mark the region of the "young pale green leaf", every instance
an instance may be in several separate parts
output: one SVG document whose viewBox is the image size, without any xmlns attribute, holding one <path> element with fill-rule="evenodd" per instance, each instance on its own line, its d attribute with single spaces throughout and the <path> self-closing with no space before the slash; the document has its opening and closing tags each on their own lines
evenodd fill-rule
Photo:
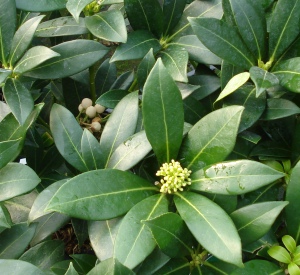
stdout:
<svg viewBox="0 0 300 275">
<path fill-rule="evenodd" d="M 279 0 L 272 15 L 272 18 L 270 23 L 269 38 L 269 51 L 270 61 L 274 61 L 283 53 L 299 34 L 300 30 L 299 24 L 300 16 L 299 10 L 300 8 L 300 0 L 291 0 L 289 1 Z"/>
<path fill-rule="evenodd" d="M 282 237 L 282 239 L 283 243 L 290 253 L 294 253 L 296 250 L 296 243 L 294 239 L 290 236 L 288 235 L 286 235 Z"/>
<path fill-rule="evenodd" d="M 20 223 L 14 225 L 10 228 L 3 231 L 0 235 L 0 259 L 15 259 L 19 258 L 26 249 L 30 242 L 35 232 L 37 224 L 32 224 L 28 226 L 26 223 Z M 1 272 L 3 271 L 1 268 Z"/>
<path fill-rule="evenodd" d="M 152 219 L 143 222 L 149 227 L 155 240 L 162 252 L 172 258 L 181 257 L 192 254 L 192 248 L 194 239 L 193 236 L 180 216 L 174 213 L 167 213 Z"/>
<path fill-rule="evenodd" d="M 282 210 L 289 202 L 271 201 L 253 204 L 248 206 L 240 208 L 229 215 L 234 222 L 240 236 L 243 244 L 248 244 L 253 242 L 259 239 L 265 235 L 270 229 L 272 225 Z"/>
<path fill-rule="evenodd" d="M 182 138 L 184 118 L 183 106 L 181 94 L 174 81 L 168 73 L 161 60 L 159 58 L 150 73 L 145 84 L 143 92 L 143 103 L 142 107 L 144 120 L 144 125 L 147 137 L 160 163 L 171 162 L 171 159 L 176 159 L 181 144 Z"/>
<path fill-rule="evenodd" d="M 154 53 L 158 52 L 160 50 L 161 46 L 159 42 L 149 31 L 139 30 L 140 31 L 135 31 L 128 34 L 127 42 L 124 44 L 119 45 L 111 58 L 110 62 L 120 61 L 125 60 L 139 59 L 144 57 L 149 51 L 152 47 Z"/>
<path fill-rule="evenodd" d="M 242 275 L 240 274 L 247 275 L 251 275 L 255 274 L 260 275 L 264 274 L 285 275 L 285 272 L 282 270 L 280 266 L 276 265 L 276 264 L 266 260 L 251 260 L 247 262 L 246 262 L 244 267 L 243 268 L 239 268 L 233 271 L 230 275 Z"/>
<path fill-rule="evenodd" d="M 25 75 L 36 78 L 45 79 L 53 79 L 66 77 L 80 72 L 89 67 L 99 60 L 108 52 L 108 48 L 99 43 L 95 41 L 89 40 L 79 39 L 62 43 L 55 46 L 50 49 L 57 53 L 61 55 L 45 62 L 31 71 Z"/>
<path fill-rule="evenodd" d="M 66 4 L 66 7 L 67 9 L 72 15 L 76 21 L 77 22 L 79 22 L 79 18 L 80 14 L 85 7 L 92 2 L 94 1 L 92 0 L 68 0 Z"/>
<path fill-rule="evenodd" d="M 226 195 L 235 195 L 247 193 L 269 184 L 285 176 L 285 174 L 271 168 L 270 167 L 259 162 L 248 160 L 237 160 L 235 161 L 223 162 L 206 167 L 191 174 L 192 183 L 190 187 L 193 190 Z"/>
<path fill-rule="evenodd" d="M 168 48 L 160 52 L 161 58 L 162 61 L 168 72 L 174 80 L 174 81 L 183 82 L 188 82 L 187 75 L 188 54 L 186 50 L 183 48 L 176 45 L 170 45 Z"/>
<path fill-rule="evenodd" d="M 24 53 L 31 43 L 32 40 L 34 36 L 36 30 L 40 22 L 44 17 L 44 15 L 34 17 L 25 22 L 17 31 L 14 36 L 13 39 L 10 51 L 9 60 L 10 66 L 14 66 L 14 65 Z"/>
<path fill-rule="evenodd" d="M 296 57 L 281 62 L 273 69 L 273 73 L 279 80 L 281 85 L 289 90 L 293 92 L 300 93 L 299 80 L 300 82 L 300 57 Z"/>
<path fill-rule="evenodd" d="M 50 128 L 57 148 L 61 155 L 73 166 L 81 172 L 88 171 L 89 169 L 86 163 L 81 154 L 81 142 L 83 131 L 74 117 L 66 108 L 55 103 L 52 107 L 50 114 Z"/>
<path fill-rule="evenodd" d="M 222 161 L 229 155 L 234 147 L 241 117 L 244 108 L 240 106 L 230 106 L 210 113 L 195 124 L 183 141 L 180 152 L 179 157 L 181 160 L 181 164 L 189 169 L 196 171 L 208 165 Z"/>
<path fill-rule="evenodd" d="M 2 0 L 0 3 L 0 62 L 6 67 L 8 67 L 7 57 L 8 57 L 16 27 L 17 18 L 16 17 L 16 8 L 15 1 L 7 0 Z"/>
<path fill-rule="evenodd" d="M 156 244 L 148 227 L 142 223 L 142 220 L 146 221 L 168 212 L 168 200 L 163 194 L 157 194 L 159 195 L 152 196 L 136 204 L 126 215 L 122 221 L 117 234 L 115 242 L 115 246 L 114 257 L 118 259 L 122 264 L 130 268 L 133 268 L 143 261 L 154 249 Z"/>
<path fill-rule="evenodd" d="M 85 34 L 89 32 L 85 25 L 85 21 L 84 18 L 79 18 L 79 22 L 77 23 L 73 17 L 67 16 L 65 17 L 61 17 L 40 23 L 35 33 L 35 36 L 40 37 L 54 37 L 59 36 L 78 35 Z"/>
<path fill-rule="evenodd" d="M 300 268 L 296 263 L 292 262 L 288 264 L 288 270 L 289 274 L 294 275 L 300 275 Z"/>
<path fill-rule="evenodd" d="M 67 8 L 66 7 L 66 0 L 54 0 L 56 1 L 41 0 L 37 2 L 34 0 L 25 0 L 27 1 L 21 0 L 16 0 L 16 5 L 18 9 L 27 11 L 36 12 L 45 12 L 63 9 Z"/>
<path fill-rule="evenodd" d="M 93 35 L 99 38 L 114 42 L 118 42 L 125 43 L 127 40 L 127 32 L 125 23 L 124 18 L 122 14 L 119 10 L 107 10 L 109 11 L 104 11 L 96 14 L 92 16 L 86 17 L 85 20 L 86 26 Z"/>
<path fill-rule="evenodd" d="M 179 213 L 198 242 L 208 251 L 216 257 L 223 261 L 231 263 L 238 266 L 242 266 L 242 260 L 241 241 L 236 228 L 228 215 L 220 206 L 203 196 L 192 192 L 183 192 L 181 193 L 177 192 L 175 198 L 175 204 Z"/>
<path fill-rule="evenodd" d="M 100 148 L 102 152 L 102 160 L 104 164 L 104 167 L 108 167 L 108 163 L 113 153 L 119 145 L 131 136 L 134 132 L 136 127 L 138 116 L 138 92 L 133 92 L 124 97 L 119 103 L 114 110 L 110 116 L 105 126 L 101 136 L 100 143 Z"/>
<path fill-rule="evenodd" d="M 35 188 L 40 182 L 40 178 L 36 174 L 31 168 L 25 165 L 18 163 L 9 163 L 0 170 L 0 201 L 4 201 L 14 197 L 28 192 Z"/>
<path fill-rule="evenodd" d="M 135 273 L 127 267 L 118 261 L 118 259 L 111 258 L 106 260 L 101 262 L 101 263 L 96 265 L 87 275 L 92 275 L 107 274 L 111 274 L 111 275 L 115 274 L 119 274 L 134 275 Z"/>
<path fill-rule="evenodd" d="M 236 29 L 231 27 L 224 22 L 213 18 L 189 18 L 189 21 L 195 33 L 201 42 L 210 50 L 216 55 L 234 65 L 241 67 L 245 69 L 250 69 L 257 62 L 249 50 L 246 45 L 240 37 Z"/>
<path fill-rule="evenodd" d="M 215 103 L 220 100 L 229 95 L 235 91 L 243 85 L 249 80 L 250 74 L 249 72 L 242 72 L 244 73 L 240 73 L 231 78 L 222 91 L 219 95 L 215 102 Z"/>
<path fill-rule="evenodd" d="M 88 228 L 89 238 L 94 251 L 97 256 L 99 260 L 103 261 L 112 257 L 113 257 L 115 240 L 122 218 L 116 218 L 111 220 L 101 221 L 90 221 L 88 224 Z"/>
<path fill-rule="evenodd" d="M 172 259 L 169 261 L 161 268 L 154 273 L 156 275 L 174 275 L 189 274 L 190 272 L 190 265 L 189 261 L 185 258 L 175 258 L 177 259 Z"/>
<path fill-rule="evenodd" d="M 26 274 L 39 275 L 45 275 L 45 273 L 37 267 L 27 262 L 22 261 L 20 260 L 4 259 L 0 259 L 0 269 L 3 274 L 7 274 L 22 275 Z"/>
<path fill-rule="evenodd" d="M 157 192 L 157 188 L 145 180 L 128 172 L 110 169 L 103 170 L 95 170 L 84 173 L 74 177 L 62 186 L 55 194 L 47 207 L 46 211 L 57 211 L 75 217 L 88 220 L 100 220 L 111 219 L 126 213 L 130 209 L 137 203 L 147 197 Z"/>
<path fill-rule="evenodd" d="M 266 47 L 267 25 L 264 10 L 260 2 L 251 1 L 245 0 L 230 0 L 231 6 L 232 11 L 234 16 L 235 22 L 239 30 L 239 32 L 247 46 L 258 60 L 263 60 L 266 55 Z"/>
<path fill-rule="evenodd" d="M 137 80 L 140 88 L 142 88 L 143 87 L 148 76 L 151 70 L 155 64 L 155 58 L 153 53 L 153 49 L 151 48 L 147 54 L 144 57 L 140 63 L 137 70 Z"/>
<path fill-rule="evenodd" d="M 90 131 L 86 129 L 84 129 L 84 130 L 81 141 L 81 151 L 82 157 L 84 161 L 89 169 L 90 170 L 102 169 L 104 166 L 103 159 L 101 155 L 102 153 L 100 149 L 100 146 L 98 141 Z"/>
<path fill-rule="evenodd" d="M 288 251 L 284 248 L 280 246 L 273 246 L 267 251 L 270 256 L 280 262 L 283 263 L 289 264 L 292 260 L 290 255 Z"/>
</svg>

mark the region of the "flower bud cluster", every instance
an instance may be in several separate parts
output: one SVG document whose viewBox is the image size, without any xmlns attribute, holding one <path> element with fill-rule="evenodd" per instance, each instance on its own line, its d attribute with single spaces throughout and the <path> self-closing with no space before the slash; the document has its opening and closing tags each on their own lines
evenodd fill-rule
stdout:
<svg viewBox="0 0 300 275">
<path fill-rule="evenodd" d="M 154 183 L 161 186 L 160 191 L 160 192 L 165 193 L 170 193 L 168 194 L 174 193 L 178 191 L 183 191 L 183 187 L 187 185 L 191 185 L 191 180 L 189 177 L 191 173 L 191 171 L 186 168 L 182 168 L 179 162 L 172 160 L 171 163 L 165 163 L 161 166 L 159 171 L 155 174 L 162 177 L 162 179 L 158 182 Z"/>
<path fill-rule="evenodd" d="M 100 3 L 98 1 L 94 1 L 89 4 L 84 7 L 83 11 L 86 16 L 90 16 L 94 14 L 99 12 L 101 7 Z"/>
</svg>

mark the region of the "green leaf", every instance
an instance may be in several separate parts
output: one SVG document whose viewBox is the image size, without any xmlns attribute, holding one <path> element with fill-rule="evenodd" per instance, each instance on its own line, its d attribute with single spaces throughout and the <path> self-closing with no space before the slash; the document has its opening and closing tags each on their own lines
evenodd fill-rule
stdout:
<svg viewBox="0 0 300 275">
<path fill-rule="evenodd" d="M 153 274 L 158 275 L 170 275 L 168 274 L 175 275 L 190 274 L 190 264 L 187 259 L 183 258 L 175 258 L 177 259 L 172 259 L 165 264 L 165 265 Z"/>
<path fill-rule="evenodd" d="M 194 239 L 183 220 L 182 220 L 180 216 L 174 213 L 167 213 L 152 219 L 142 222 L 149 227 L 155 240 L 162 252 L 172 258 L 181 257 L 186 255 L 190 255 L 192 252 L 193 243 Z"/>
<path fill-rule="evenodd" d="M 149 220 L 167 212 L 168 212 L 168 200 L 163 194 L 157 194 L 142 201 L 135 205 L 126 215 L 122 221 L 117 234 L 115 242 L 115 247 L 114 256 L 124 265 L 130 268 L 133 268 L 143 261 L 154 249 L 156 244 L 151 235 L 151 233 L 147 226 L 140 221 L 145 220 Z"/>
<path fill-rule="evenodd" d="M 232 10 L 236 24 L 244 42 L 246 43 L 248 47 L 258 60 L 263 60 L 266 55 L 266 47 L 267 25 L 263 7 L 260 2 L 251 1 L 245 0 L 230 0 Z"/>
<path fill-rule="evenodd" d="M 2 274 L 7 274 L 22 275 L 26 274 L 37 275 L 45 275 L 45 273 L 35 266 L 29 263 L 23 261 L 17 260 L 8 259 L 6 260 L 0 259 L 0 270 L 4 273 Z"/>
<path fill-rule="evenodd" d="M 252 54 L 248 49 L 246 45 L 240 37 L 236 29 L 231 27 L 224 22 L 213 18 L 189 18 L 190 23 L 195 33 L 201 42 L 210 50 L 216 55 L 234 65 L 241 67 L 245 69 L 250 69 L 256 63 L 255 59 Z"/>
<path fill-rule="evenodd" d="M 205 166 L 222 161 L 229 155 L 234 147 L 241 117 L 244 108 L 240 106 L 231 106 L 212 112 L 203 118 L 196 124 L 193 127 L 183 141 L 178 159 L 182 159 L 181 164 L 189 169 L 193 171 L 199 170 Z"/>
<path fill-rule="evenodd" d="M 128 71 L 126 72 L 125 72 L 118 77 L 111 86 L 110 89 L 111 90 L 117 89 L 122 90 L 129 90 L 129 89 L 132 84 L 134 80 L 134 71 Z"/>
<path fill-rule="evenodd" d="M 66 7 L 67 9 L 72 15 L 76 21 L 77 22 L 79 22 L 79 18 L 80 14 L 85 7 L 92 2 L 94 1 L 92 0 L 68 0 L 66 4 Z"/>
<path fill-rule="evenodd" d="M 149 51 L 152 47 L 154 53 L 158 52 L 160 50 L 161 46 L 159 42 L 150 32 L 141 30 L 139 31 L 135 31 L 128 34 L 127 42 L 124 44 L 119 45 L 111 58 L 110 62 L 120 61 L 125 60 L 139 59 L 144 57 Z"/>
<path fill-rule="evenodd" d="M 0 234 L 4 229 L 9 228 L 11 228 L 12 223 L 11 219 L 10 214 L 5 206 L 0 204 Z"/>
<path fill-rule="evenodd" d="M 78 246 L 81 247 L 82 247 L 85 241 L 88 240 L 88 222 L 84 220 L 80 219 L 72 218 L 71 221 L 72 226 L 74 230 L 74 232 L 78 242 Z"/>
<path fill-rule="evenodd" d="M 289 274 L 294 275 L 300 275 L 300 267 L 296 264 L 292 262 L 288 264 L 288 270 Z"/>
<path fill-rule="evenodd" d="M 57 10 L 64 9 L 66 6 L 66 0 L 57 0 L 51 1 L 45 0 L 41 0 L 38 2 L 37 2 L 34 0 L 25 0 L 27 1 L 21 0 L 16 0 L 16 4 L 17 8 L 22 10 L 34 12 L 44 12 Z"/>
<path fill-rule="evenodd" d="M 163 30 L 163 15 L 161 7 L 157 0 L 124 0 L 124 4 L 125 10 L 131 25 L 134 30 L 147 30 L 153 33 L 158 37 L 160 36 Z"/>
<path fill-rule="evenodd" d="M 11 78 L 9 78 L 6 82 L 3 90 L 6 101 L 11 110 L 18 121 L 21 125 L 23 125 L 33 109 L 34 105 L 34 102 L 32 96 L 30 92 L 19 80 Z"/>
<path fill-rule="evenodd" d="M 74 254 L 69 256 L 75 260 L 73 262 L 76 269 L 79 273 L 83 274 L 87 274 L 96 264 L 97 259 L 95 255 L 85 254 Z"/>
<path fill-rule="evenodd" d="M 282 237 L 282 240 L 285 246 L 288 250 L 290 253 L 294 253 L 296 250 L 296 243 L 294 239 L 290 236 L 288 235 L 286 235 Z"/>
<path fill-rule="evenodd" d="M 252 80 L 255 84 L 256 88 L 256 97 L 257 97 L 265 91 L 266 89 L 279 85 L 279 81 L 277 77 L 273 74 L 266 71 L 258 67 L 254 66 L 255 67 L 251 67 L 249 71 L 250 72 L 250 76 Z"/>
<path fill-rule="evenodd" d="M 188 54 L 186 50 L 181 47 L 179 47 L 175 45 L 170 45 L 168 48 L 160 52 L 161 57 L 162 61 L 168 72 L 172 77 L 175 81 L 184 82 L 188 82 L 187 75 Z"/>
<path fill-rule="evenodd" d="M 3 231 L 0 235 L 0 259 L 15 259 L 19 258 L 24 251 L 25 251 L 31 240 L 35 232 L 36 226 L 36 224 L 32 224 L 28 226 L 26 223 L 20 223 L 14 225 L 10 228 Z"/>
<path fill-rule="evenodd" d="M 202 195 L 191 192 L 177 192 L 175 198 L 174 197 L 175 204 L 179 213 L 198 242 L 208 251 L 216 257 L 226 262 L 234 264 L 238 266 L 242 266 L 241 240 L 232 221 L 225 211 L 216 204 Z M 207 232 L 204 235 L 203 232 Z"/>
<path fill-rule="evenodd" d="M 240 236 L 243 244 L 248 244 L 254 242 L 262 237 L 270 230 L 272 225 L 282 210 L 289 202 L 281 202 L 273 201 L 275 202 L 267 201 L 269 202 L 256 203 L 239 209 L 233 212 L 230 216 L 234 222 Z"/>
<path fill-rule="evenodd" d="M 247 275 L 254 275 L 252 274 L 261 275 L 270 274 L 283 275 L 285 274 L 283 270 L 277 265 L 269 261 L 265 260 L 251 260 L 247 262 L 246 262 L 244 267 L 236 269 L 234 272 L 230 273 L 230 275 L 242 275 L 240 274 Z"/>
<path fill-rule="evenodd" d="M 273 246 L 267 251 L 270 256 L 280 262 L 288 264 L 291 262 L 292 262 L 292 260 L 290 255 L 286 249 L 280 246 Z"/>
<path fill-rule="evenodd" d="M 61 55 L 45 62 L 26 74 L 28 76 L 36 78 L 45 79 L 50 79 L 61 78 L 76 74 L 89 67 L 99 60 L 108 52 L 108 48 L 97 42 L 89 40 L 80 39 L 78 40 L 74 40 L 62 43 L 51 48 L 54 51 Z"/>
<path fill-rule="evenodd" d="M 276 66 L 273 70 L 273 74 L 279 79 L 281 85 L 287 89 L 293 92 L 300 93 L 299 80 L 300 82 L 300 57 L 297 57 L 283 61 Z"/>
<path fill-rule="evenodd" d="M 20 138 L 15 140 L 5 141 L 0 142 L 0 169 L 2 168 L 9 163 L 9 162 L 14 160 L 19 154 L 22 148 L 22 147 L 24 140 L 21 136 Z"/>
<path fill-rule="evenodd" d="M 89 238 L 94 251 L 100 261 L 103 261 L 112 257 L 113 257 L 115 239 L 121 222 L 123 218 L 116 218 L 111 220 L 101 221 L 89 221 L 88 226 Z"/>
<path fill-rule="evenodd" d="M 16 27 L 16 20 L 17 22 L 16 14 L 16 10 L 15 1 L 7 0 L 2 0 L 0 4 L 0 60 L 4 67 L 8 67 L 7 57 L 8 57 Z"/>
<path fill-rule="evenodd" d="M 94 275 L 105 274 L 110 275 L 119 274 L 134 275 L 135 273 L 131 270 L 119 262 L 118 259 L 111 258 L 109 259 L 108 259 L 95 266 L 87 275 Z"/>
<path fill-rule="evenodd" d="M 151 48 L 147 54 L 144 57 L 140 63 L 137 70 L 137 80 L 140 88 L 142 88 L 144 85 L 149 74 L 151 70 L 155 64 L 155 58 L 153 54 L 153 49 Z"/>
<path fill-rule="evenodd" d="M 102 152 L 102 156 L 104 167 L 107 167 L 110 159 L 113 153 L 117 147 L 134 133 L 136 127 L 138 115 L 138 92 L 133 92 L 124 97 L 119 103 L 116 107 L 113 112 L 110 116 L 105 126 L 101 136 L 100 143 L 100 148 Z"/>
<path fill-rule="evenodd" d="M 67 16 L 65 17 L 61 17 L 40 23 L 35 33 L 35 36 L 40 37 L 54 37 L 59 36 L 78 35 L 85 34 L 89 32 L 87 28 L 86 27 L 84 18 L 79 18 L 79 22 L 77 23 L 73 17 Z"/>
<path fill-rule="evenodd" d="M 227 84 L 231 78 L 238 74 L 243 72 L 244 70 L 244 69 L 237 66 L 235 66 L 231 64 L 225 60 L 222 60 L 221 67 L 221 74 L 220 78 L 221 82 L 221 89 L 224 89 Z"/>
<path fill-rule="evenodd" d="M 104 11 L 96 14 L 92 16 L 86 17 L 85 20 L 86 26 L 93 35 L 99 38 L 110 41 L 114 42 L 118 42 L 125 43 L 127 40 L 127 32 L 125 22 L 122 13 L 118 10 L 107 10 L 109 11 Z"/>
<path fill-rule="evenodd" d="M 182 138 L 184 118 L 183 105 L 180 91 L 162 63 L 161 59 L 159 59 L 151 71 L 144 86 L 142 107 L 144 119 L 144 125 L 147 137 L 160 163 L 171 162 L 172 159 L 176 159 Z"/>
<path fill-rule="evenodd" d="M 300 30 L 299 27 L 300 13 L 298 12 L 300 8 L 300 0 L 291 0 L 289 1 L 279 0 L 272 15 L 272 18 L 270 23 L 269 38 L 269 51 L 270 61 L 275 61 L 294 40 L 298 35 Z"/>
<path fill-rule="evenodd" d="M 26 251 L 19 259 L 30 263 L 34 265 L 43 270 L 48 270 L 54 264 L 59 261 L 62 261 L 64 258 L 64 245 L 63 241 L 59 240 L 49 240 L 51 241 L 46 241 L 35 246 Z"/>
<path fill-rule="evenodd" d="M 97 99 L 95 103 L 98 104 L 99 104 L 108 108 L 110 108 L 114 109 L 121 100 L 127 95 L 128 95 L 128 91 L 126 90 L 111 90 L 109 91 L 104 93 Z"/>
<path fill-rule="evenodd" d="M 259 162 L 248 160 L 237 160 L 235 161 L 223 162 L 206 167 L 191 174 L 192 183 L 190 187 L 193 190 L 211 193 L 229 195 L 235 195 L 247 193 L 269 184 L 285 176 L 285 174 L 271 168 L 270 167 Z"/>
<path fill-rule="evenodd" d="M 36 174 L 31 168 L 25 165 L 18 163 L 10 163 L 3 167 L 0 171 L 0 201 L 4 201 L 14 197 L 28 192 L 35 188 L 40 182 L 40 178 Z"/>
<path fill-rule="evenodd" d="M 10 76 L 12 73 L 12 71 L 10 70 L 0 68 L 0 84 L 4 83 L 8 76 Z M 4 107 L 1 106 L 0 112 L 2 112 Z M 2 115 L 0 113 L 0 121 L 3 120 L 1 119 Z M 0 105 L 1 104 L 5 104 L 5 103 L 1 101 Z"/>
<path fill-rule="evenodd" d="M 83 131 L 74 117 L 66 108 L 55 103 L 52 107 L 50 114 L 50 128 L 57 148 L 61 155 L 73 166 L 81 172 L 88 171 L 89 169 L 86 163 L 81 154 L 81 142 Z"/>
<path fill-rule="evenodd" d="M 47 207 L 46 211 L 57 211 L 75 217 L 88 220 L 102 220 L 114 218 L 126 213 L 130 209 L 137 203 L 147 197 L 155 193 L 158 189 L 153 185 L 152 185 L 147 181 L 137 176 L 130 173 L 117 170 L 107 169 L 105 170 L 96 170 L 87 172 L 74 177 L 62 186 L 55 194 Z"/>
<path fill-rule="evenodd" d="M 64 274 L 67 275 L 79 275 L 79 273 L 77 273 L 76 269 L 74 267 L 72 262 L 71 261 L 68 269 L 66 273 Z"/>
</svg>

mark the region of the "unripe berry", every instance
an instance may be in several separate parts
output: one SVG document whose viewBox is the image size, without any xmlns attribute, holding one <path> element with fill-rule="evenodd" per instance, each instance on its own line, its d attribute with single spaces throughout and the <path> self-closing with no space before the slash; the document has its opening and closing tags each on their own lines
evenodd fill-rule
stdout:
<svg viewBox="0 0 300 275">
<path fill-rule="evenodd" d="M 92 131 L 95 132 L 99 132 L 101 128 L 101 124 L 98 122 L 92 122 L 91 127 Z"/>
<path fill-rule="evenodd" d="M 90 118 L 94 118 L 96 115 L 96 108 L 92 106 L 89 106 L 86 110 L 86 115 Z"/>
<path fill-rule="evenodd" d="M 91 122 L 99 122 L 100 123 L 101 122 L 101 118 L 98 116 L 97 116 L 91 120 L 93 121 Z"/>
<path fill-rule="evenodd" d="M 85 109 L 86 109 L 91 106 L 93 105 L 91 104 L 93 104 L 91 99 L 87 98 L 84 98 L 81 103 L 82 107 Z"/>
<path fill-rule="evenodd" d="M 97 104 L 94 106 L 96 109 L 97 113 L 99 113 L 99 114 L 104 112 L 106 108 L 103 106 L 99 104 Z"/>
<path fill-rule="evenodd" d="M 82 112 L 84 108 L 83 109 L 82 104 L 79 104 L 78 108 L 79 112 Z"/>
</svg>

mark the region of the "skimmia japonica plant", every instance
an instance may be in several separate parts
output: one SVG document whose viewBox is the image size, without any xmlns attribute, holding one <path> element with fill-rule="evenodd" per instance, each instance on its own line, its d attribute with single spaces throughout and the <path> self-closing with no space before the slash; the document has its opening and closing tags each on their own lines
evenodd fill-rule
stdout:
<svg viewBox="0 0 300 275">
<path fill-rule="evenodd" d="M 66 0 L 46 1 L 0 0 L 0 269 L 3 274 L 217 274 L 300 274 L 299 245 L 300 209 L 300 142 L 299 109 L 300 75 L 300 0 L 97 0 Z"/>
</svg>

